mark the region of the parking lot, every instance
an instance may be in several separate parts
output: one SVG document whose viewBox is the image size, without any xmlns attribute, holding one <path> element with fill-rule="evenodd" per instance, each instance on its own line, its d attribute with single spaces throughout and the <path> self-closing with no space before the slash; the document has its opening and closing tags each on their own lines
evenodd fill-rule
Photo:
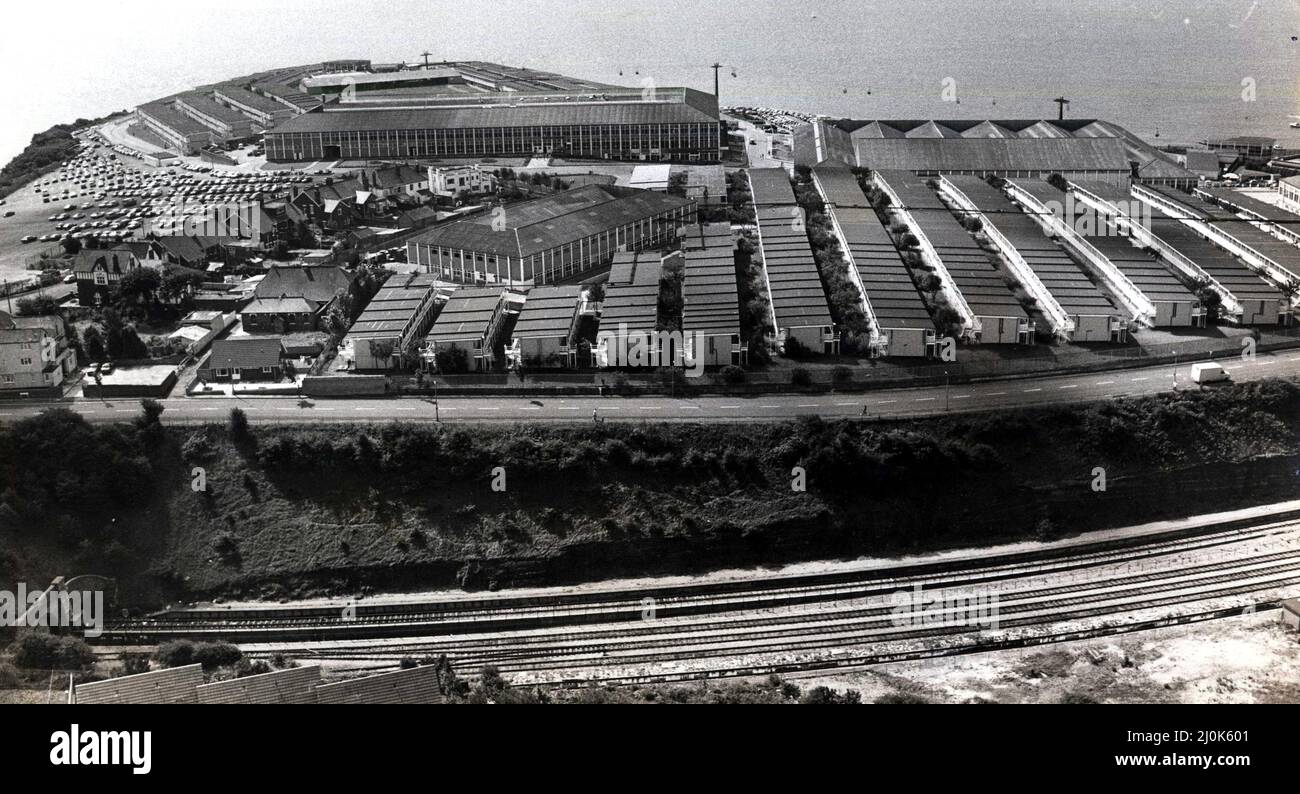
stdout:
<svg viewBox="0 0 1300 794">
<path fill-rule="evenodd" d="M 185 221 L 218 205 L 252 200 L 315 184 L 334 173 L 326 167 L 308 169 L 242 167 L 230 169 L 204 164 L 191 157 L 172 166 L 156 167 L 143 162 L 125 144 L 87 143 L 79 155 L 5 198 L 0 208 L 0 278 L 10 281 L 29 278 L 34 274 L 28 267 L 44 250 L 56 257 L 62 253 L 61 240 L 70 237 L 83 240 L 93 237 L 106 244 L 141 238 L 151 233 L 165 235 L 192 233 Z"/>
</svg>

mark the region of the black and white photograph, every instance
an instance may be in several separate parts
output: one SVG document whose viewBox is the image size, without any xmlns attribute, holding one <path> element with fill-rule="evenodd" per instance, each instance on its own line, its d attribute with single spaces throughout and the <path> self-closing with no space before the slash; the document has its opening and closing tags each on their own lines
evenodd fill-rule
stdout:
<svg viewBox="0 0 1300 794">
<path fill-rule="evenodd" d="M 1141 722 L 1093 709 L 1132 756 L 1097 753 L 1091 767 L 1277 765 L 1245 735 L 1242 709 L 1188 713 L 1177 706 L 1300 704 L 1300 3 L 1295 0 L 675 0 L 649 5 L 589 0 L 226 1 L 189 7 L 149 0 L 9 6 L 0 38 L 6 81 L 0 151 L 0 703 L 74 707 L 18 712 L 63 726 L 48 738 L 48 768 L 118 764 L 151 775 L 148 753 L 103 734 L 130 704 L 676 705 L 1127 705 L 1154 707 Z M 1052 708 L 1031 712 L 1045 726 L 1080 715 Z"/>
</svg>

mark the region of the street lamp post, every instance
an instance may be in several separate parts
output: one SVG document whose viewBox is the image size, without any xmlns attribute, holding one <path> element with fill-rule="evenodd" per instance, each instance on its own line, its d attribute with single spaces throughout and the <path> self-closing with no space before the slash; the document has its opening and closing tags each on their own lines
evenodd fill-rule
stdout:
<svg viewBox="0 0 1300 794">
<path fill-rule="evenodd" d="M 946 369 L 944 372 L 945 378 L 945 413 L 949 412 L 950 398 L 949 399 L 950 392 L 950 377 L 949 373 Z"/>
</svg>

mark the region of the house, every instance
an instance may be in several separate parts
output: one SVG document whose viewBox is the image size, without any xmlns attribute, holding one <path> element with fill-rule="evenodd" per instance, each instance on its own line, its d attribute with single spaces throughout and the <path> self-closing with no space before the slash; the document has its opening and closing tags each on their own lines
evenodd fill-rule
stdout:
<svg viewBox="0 0 1300 794">
<path fill-rule="evenodd" d="M 284 377 L 283 365 L 284 347 L 280 337 L 231 337 L 213 342 L 210 351 L 198 367 L 198 378 L 204 382 L 277 381 Z"/>
<path fill-rule="evenodd" d="M 429 191 L 435 196 L 454 197 L 462 191 L 473 193 L 489 193 L 496 189 L 496 176 L 474 164 L 448 167 L 429 167 L 427 173 L 427 183 Z"/>
<path fill-rule="evenodd" d="M 353 276 L 336 266 L 279 266 L 271 268 L 253 291 L 252 301 L 239 312 L 245 331 L 282 334 L 286 333 L 318 330 L 323 316 L 338 297 L 351 294 L 353 286 Z"/>
<path fill-rule="evenodd" d="M 0 310 L 0 393 L 47 393 L 57 395 L 66 377 L 76 370 L 75 353 L 68 344 L 62 319 L 54 316 L 16 317 Z"/>
<path fill-rule="evenodd" d="M 78 299 L 81 305 L 86 307 L 104 305 L 111 303 L 123 276 L 140 267 L 140 261 L 130 248 L 120 246 L 112 249 L 102 250 L 83 250 L 77 254 L 73 267 L 77 282 Z"/>
<path fill-rule="evenodd" d="M 429 174 L 427 170 L 407 165 L 394 165 L 371 171 L 363 171 L 361 181 L 374 196 L 380 199 L 386 199 L 400 194 L 414 197 L 422 190 L 427 190 L 429 186 Z"/>
<path fill-rule="evenodd" d="M 162 257 L 165 262 L 195 269 L 204 270 L 210 261 L 225 261 L 226 255 L 225 246 L 239 239 L 234 237 L 226 237 L 186 235 L 168 235 L 151 238 L 162 250 Z"/>
</svg>

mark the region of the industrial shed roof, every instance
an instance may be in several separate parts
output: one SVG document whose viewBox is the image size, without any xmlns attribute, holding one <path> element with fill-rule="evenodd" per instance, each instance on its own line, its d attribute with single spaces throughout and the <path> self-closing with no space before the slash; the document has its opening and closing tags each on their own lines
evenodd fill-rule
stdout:
<svg viewBox="0 0 1300 794">
<path fill-rule="evenodd" d="M 452 294 L 438 316 L 430 330 L 427 339 L 433 342 L 445 342 L 481 339 L 487 334 L 490 323 L 504 296 L 502 288 L 468 288 L 458 290 Z"/>
<path fill-rule="evenodd" d="M 898 196 L 931 244 L 953 282 L 974 315 L 981 317 L 1006 317 L 1026 320 L 1028 315 L 1015 297 L 999 270 L 998 263 L 984 251 L 924 180 L 909 173 L 890 172 L 881 175 Z M 979 182 L 978 178 L 949 177 L 954 183 L 965 184 L 964 178 Z"/>
<path fill-rule="evenodd" d="M 751 169 L 748 173 L 755 204 L 763 259 L 770 299 L 778 329 L 831 326 L 832 322 L 824 291 L 804 226 L 801 208 L 796 205 L 793 190 L 784 169 Z"/>
<path fill-rule="evenodd" d="M 322 685 L 316 688 L 317 702 L 324 704 L 364 703 L 369 704 L 433 704 L 446 702 L 438 683 L 438 668 L 433 665 L 425 665 L 393 672 Z"/>
<path fill-rule="evenodd" d="M 1120 234 L 1116 228 L 1101 223 L 1081 224 L 1077 220 L 1093 210 L 1081 201 L 1070 205 L 1064 192 L 1042 180 L 1015 180 L 1015 184 L 1043 202 L 1055 202 L 1063 208 L 1073 206 L 1075 216 L 1062 219 L 1076 229 L 1090 233 L 1080 233 L 1098 252 L 1108 260 L 1151 301 L 1195 301 L 1197 297 L 1152 255 L 1134 246 L 1130 238 Z M 1110 201 L 1121 199 L 1124 194 L 1108 186 L 1091 186 L 1084 182 L 1082 187 L 1089 188 L 1100 198 Z"/>
<path fill-rule="evenodd" d="M 736 335 L 740 333 L 740 323 L 733 240 L 728 223 L 718 223 L 692 228 L 699 235 L 690 235 L 684 240 L 683 307 L 682 331 L 687 332 Z"/>
<path fill-rule="evenodd" d="M 1300 223 L 1300 216 L 1273 204 L 1257 199 L 1246 193 L 1235 190 L 1220 188 L 1198 188 L 1197 193 L 1205 195 L 1218 202 L 1229 206 L 1250 215 L 1257 216 L 1266 221 L 1291 225 Z"/>
<path fill-rule="evenodd" d="M 1235 257 L 1212 243 L 1178 220 L 1165 217 L 1152 217 L 1151 222 L 1151 231 L 1155 236 L 1201 268 L 1231 294 L 1239 300 L 1280 300 L 1281 293 L 1262 277 Z"/>
<path fill-rule="evenodd" d="M 615 228 L 683 208 L 692 204 L 690 200 L 664 193 L 603 185 L 590 185 L 507 206 L 500 212 L 480 213 L 432 228 L 412 241 L 419 245 L 467 250 L 515 258 L 525 257 L 602 233 Z"/>
<path fill-rule="evenodd" d="M 1295 278 L 1300 278 L 1300 249 L 1275 237 L 1270 233 L 1262 230 L 1249 221 L 1237 216 L 1234 211 L 1219 206 L 1198 196 L 1193 196 L 1171 189 L 1159 189 L 1165 197 L 1177 202 L 1194 217 L 1211 223 L 1218 229 L 1234 238 L 1242 245 L 1249 248 Z"/>
<path fill-rule="evenodd" d="M 592 125 L 625 125 L 691 123 L 717 123 L 718 115 L 713 98 L 690 89 L 660 89 L 658 101 L 644 101 L 638 92 L 605 100 L 533 101 L 528 97 L 501 95 L 466 97 L 458 104 L 444 100 L 423 102 L 421 107 L 401 107 L 379 108 L 362 104 L 349 104 L 301 115 L 277 127 L 274 133 L 323 133 L 357 131 Z"/>
<path fill-rule="evenodd" d="M 309 666 L 274 671 L 267 673 L 237 678 L 198 686 L 196 690 L 198 702 L 205 704 L 313 704 L 317 702 L 315 691 L 321 679 L 319 666 Z"/>
<path fill-rule="evenodd" d="M 1061 247 L 1047 235 L 1039 225 L 1001 192 L 981 180 L 952 178 L 953 183 L 984 213 L 984 220 L 1002 233 L 1066 313 L 1081 316 L 1113 316 L 1118 314 L 1116 308 Z"/>
<path fill-rule="evenodd" d="M 658 285 L 662 271 L 662 255 L 654 251 L 621 251 L 614 254 L 608 280 L 609 285 L 653 284 Z"/>
<path fill-rule="evenodd" d="M 433 274 L 418 273 L 405 276 L 395 276 L 377 293 L 351 327 L 348 336 L 355 339 L 390 338 L 400 334 L 428 298 L 429 293 L 437 288 L 450 292 L 455 286 L 440 283 Z"/>
<path fill-rule="evenodd" d="M 572 329 L 581 294 L 581 287 L 575 286 L 552 286 L 534 287 L 527 292 L 526 299 L 514 327 L 513 338 L 546 337 L 556 337 L 567 336 Z"/>
<path fill-rule="evenodd" d="M 231 101 L 235 101 L 269 114 L 280 114 L 292 112 L 290 108 L 277 101 L 237 85 L 223 84 L 214 87 L 214 93 L 227 97 Z"/>
<path fill-rule="evenodd" d="M 863 285 L 878 327 L 883 331 L 900 328 L 919 328 L 932 330 L 934 326 L 928 311 L 916 288 L 909 272 L 881 221 L 869 204 L 856 179 L 847 169 L 818 167 L 816 176 L 833 217 L 848 245 L 848 253 Z"/>
<path fill-rule="evenodd" d="M 855 141 L 858 161 L 862 167 L 878 170 L 936 171 L 1068 171 L 1129 172 L 1129 166 L 1122 142 L 1115 138 L 1011 139 L 928 138 L 890 139 L 886 138 L 868 138 Z"/>
<path fill-rule="evenodd" d="M 75 697 L 77 704 L 108 703 L 157 704 L 180 703 L 197 703 L 196 688 L 204 682 L 201 664 L 184 666 L 120 677 L 96 682 L 75 685 Z"/>
</svg>

